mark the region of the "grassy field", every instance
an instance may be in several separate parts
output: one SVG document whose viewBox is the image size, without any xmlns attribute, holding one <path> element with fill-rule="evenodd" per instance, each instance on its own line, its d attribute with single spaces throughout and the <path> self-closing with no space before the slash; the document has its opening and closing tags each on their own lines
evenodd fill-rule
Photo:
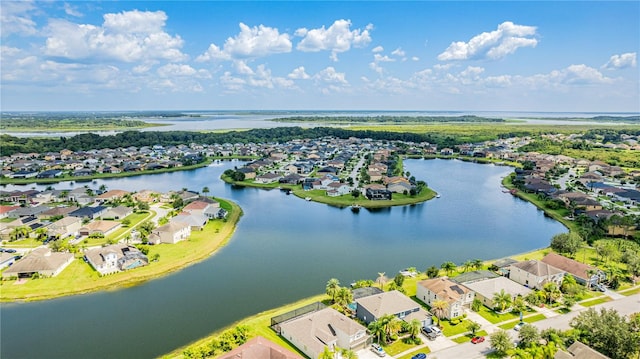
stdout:
<svg viewBox="0 0 640 359">
<path fill-rule="evenodd" d="M 16 281 L 1 281 L 0 302 L 41 300 L 70 295 L 85 293 L 100 290 L 120 288 L 135 285 L 167 274 L 204 259 L 228 242 L 234 232 L 242 212 L 239 206 L 231 202 L 219 200 L 223 208 L 227 209 L 229 213 L 227 221 L 217 220 L 209 222 L 203 231 L 193 232 L 189 239 L 173 245 L 163 244 L 150 247 L 148 257 L 152 258 L 155 254 L 159 254 L 159 262 L 150 262 L 148 266 L 129 271 L 117 273 L 102 277 L 86 263 L 80 259 L 81 255 L 56 277 L 43 279 L 28 280 L 22 284 L 16 284 Z"/>
<path fill-rule="evenodd" d="M 531 323 L 546 319 L 546 317 L 542 314 L 540 313 L 535 315 L 528 317 L 523 318 L 523 322 L 530 323 Z M 499 326 L 502 329 L 509 330 L 507 329 L 512 329 L 519 321 L 516 320 Z"/>
<path fill-rule="evenodd" d="M 602 296 L 595 299 L 584 301 L 579 303 L 580 305 L 586 307 L 590 307 L 599 304 L 611 301 L 612 300 L 610 297 L 606 296 Z"/>
</svg>

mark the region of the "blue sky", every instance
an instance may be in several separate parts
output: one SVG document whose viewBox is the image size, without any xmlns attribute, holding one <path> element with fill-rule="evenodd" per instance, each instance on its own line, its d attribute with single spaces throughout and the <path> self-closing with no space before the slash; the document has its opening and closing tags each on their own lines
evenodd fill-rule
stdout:
<svg viewBox="0 0 640 359">
<path fill-rule="evenodd" d="M 611 2 L 575 1 L 513 2 L 499 1 L 481 2 L 423 1 L 399 2 L 375 1 L 332 2 L 165 1 L 119 2 L 1 1 L 0 5 L 1 33 L 1 110 L 222 110 L 226 109 L 391 110 L 536 111 L 595 112 L 640 112 L 640 78 L 636 59 L 640 44 L 640 1 Z"/>
</svg>

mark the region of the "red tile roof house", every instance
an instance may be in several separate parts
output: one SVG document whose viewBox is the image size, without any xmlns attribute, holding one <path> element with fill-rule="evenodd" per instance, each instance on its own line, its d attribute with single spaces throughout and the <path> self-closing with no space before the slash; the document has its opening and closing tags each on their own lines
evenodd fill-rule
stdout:
<svg viewBox="0 0 640 359">
<path fill-rule="evenodd" d="M 17 206 L 11 206 L 3 205 L 1 206 L 0 207 L 0 219 L 7 218 L 11 212 L 21 207 Z"/>
</svg>

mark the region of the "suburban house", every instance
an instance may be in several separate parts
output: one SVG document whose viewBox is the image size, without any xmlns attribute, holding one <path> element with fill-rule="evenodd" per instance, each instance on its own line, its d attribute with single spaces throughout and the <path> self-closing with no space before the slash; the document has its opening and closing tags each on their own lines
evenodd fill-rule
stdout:
<svg viewBox="0 0 640 359">
<path fill-rule="evenodd" d="M 522 296 L 523 297 L 530 293 L 532 290 L 504 277 L 499 276 L 495 278 L 472 282 L 468 283 L 464 283 L 464 286 L 475 292 L 475 298 L 481 300 L 483 304 L 489 308 L 494 308 L 495 304 L 493 301 L 493 296 L 503 290 L 510 295 L 513 300 L 518 296 Z"/>
<path fill-rule="evenodd" d="M 88 236 L 95 233 L 101 234 L 106 236 L 113 232 L 122 226 L 120 222 L 103 220 L 97 220 L 92 222 L 91 222 L 82 227 L 78 230 L 79 234 L 83 236 Z"/>
<path fill-rule="evenodd" d="M 82 226 L 82 219 L 78 217 L 64 217 L 59 220 L 54 222 L 50 224 L 49 229 L 49 236 L 59 236 L 59 238 L 64 238 L 70 236 L 75 236 L 79 231 Z"/>
<path fill-rule="evenodd" d="M 543 285 L 549 282 L 553 282 L 560 286 L 566 271 L 561 270 L 546 263 L 536 260 L 529 260 L 527 261 L 519 262 L 509 266 L 509 278 L 514 281 L 530 288 L 542 289 Z"/>
<path fill-rule="evenodd" d="M 605 355 L 578 341 L 576 341 L 568 347 L 566 351 L 562 350 L 558 350 L 555 355 L 553 359 L 609 359 L 609 357 Z"/>
<path fill-rule="evenodd" d="M 254 180 L 255 183 L 267 184 L 276 183 L 282 176 L 278 174 L 272 173 L 266 173 L 256 177 Z"/>
<path fill-rule="evenodd" d="M 221 209 L 219 203 L 215 201 L 207 202 L 199 200 L 190 203 L 184 207 L 182 211 L 194 215 L 202 215 L 209 219 L 222 218 L 220 213 Z"/>
<path fill-rule="evenodd" d="M 548 253 L 541 261 L 547 264 L 564 271 L 571 275 L 575 278 L 577 283 L 591 286 L 606 278 L 606 274 L 597 268 L 588 265 L 563 256 L 555 253 Z"/>
<path fill-rule="evenodd" d="M 431 307 L 434 301 L 439 300 L 446 301 L 449 305 L 445 318 L 454 318 L 463 315 L 465 307 L 469 308 L 473 301 L 475 293 L 473 291 L 462 285 L 454 282 L 445 277 L 424 280 L 417 283 L 417 287 L 416 298 Z"/>
<path fill-rule="evenodd" d="M 390 191 L 384 186 L 380 184 L 370 184 L 365 187 L 365 196 L 370 200 L 392 200 L 392 192 Z"/>
<path fill-rule="evenodd" d="M 384 315 L 392 314 L 408 323 L 414 319 L 418 319 L 424 328 L 432 324 L 432 315 L 421 307 L 420 305 L 405 295 L 396 290 L 388 292 L 384 292 L 356 299 L 356 317 L 368 324 L 377 320 Z"/>
<path fill-rule="evenodd" d="M 284 348 L 261 336 L 257 336 L 238 347 L 226 353 L 222 354 L 218 359 L 303 359 L 303 357 Z"/>
<path fill-rule="evenodd" d="M 203 214 L 193 214 L 183 213 L 171 218 L 170 222 L 187 223 L 190 227 L 192 231 L 196 230 L 201 231 L 207 223 L 209 219 Z"/>
<path fill-rule="evenodd" d="M 154 244 L 165 243 L 174 244 L 178 242 L 186 239 L 190 236 L 191 232 L 191 228 L 189 224 L 181 222 L 174 221 L 159 227 L 153 230 L 149 236 L 148 240 L 150 244 Z"/>
<path fill-rule="evenodd" d="M 104 247 L 88 250 L 85 254 L 88 263 L 97 271 L 102 275 L 110 274 L 147 265 L 148 261 L 147 257 L 135 247 L 124 244 L 115 244 Z"/>
<path fill-rule="evenodd" d="M 55 207 L 41 213 L 37 214 L 37 217 L 42 220 L 48 220 L 52 218 L 62 216 L 66 216 L 70 213 L 78 209 L 80 207 L 73 206 L 70 206 L 66 207 Z"/>
<path fill-rule="evenodd" d="M 0 219 L 3 219 L 9 217 L 10 214 L 17 209 L 21 207 L 16 206 L 2 205 L 0 207 Z"/>
<path fill-rule="evenodd" d="M 108 207 L 102 206 L 96 206 L 94 207 L 83 207 L 69 213 L 69 216 L 78 217 L 84 219 L 94 219 L 102 216 L 106 211 Z"/>
<path fill-rule="evenodd" d="M 248 180 L 255 179 L 257 174 L 256 175 L 256 171 L 252 168 L 248 167 L 242 167 L 241 169 L 240 167 L 237 171 L 244 174 L 246 180 Z"/>
<path fill-rule="evenodd" d="M 348 194 L 350 193 L 350 187 L 346 184 L 338 182 L 333 182 L 328 185 L 327 194 L 329 196 L 334 196 L 332 197 Z"/>
<path fill-rule="evenodd" d="M 53 277 L 57 275 L 69 265 L 73 261 L 74 257 L 73 253 L 59 252 L 53 252 L 48 248 L 38 248 L 17 261 L 2 273 L 2 278 L 10 278 L 14 277 L 23 278 L 31 278 L 35 273 L 42 277 Z"/>
<path fill-rule="evenodd" d="M 159 195 L 157 192 L 150 190 L 140 190 L 142 191 L 137 192 L 132 195 L 133 198 L 138 201 L 147 203 L 151 203 L 155 202 Z"/>
<path fill-rule="evenodd" d="M 327 346 L 331 351 L 338 347 L 355 351 L 365 348 L 368 344 L 370 338 L 365 327 L 341 313 L 331 308 L 326 308 L 300 316 L 294 319 L 280 324 L 281 336 L 290 342 L 297 348 L 310 358 L 318 358 Z"/>
<path fill-rule="evenodd" d="M 101 204 L 102 204 L 106 202 L 123 198 L 125 196 L 130 193 L 130 192 L 122 190 L 119 190 L 115 189 L 117 190 L 110 190 L 106 192 L 95 197 L 95 201 Z"/>
<path fill-rule="evenodd" d="M 109 208 L 102 216 L 103 218 L 116 219 L 123 219 L 133 213 L 133 209 L 130 207 L 123 206 L 119 206 L 114 208 Z"/>
</svg>

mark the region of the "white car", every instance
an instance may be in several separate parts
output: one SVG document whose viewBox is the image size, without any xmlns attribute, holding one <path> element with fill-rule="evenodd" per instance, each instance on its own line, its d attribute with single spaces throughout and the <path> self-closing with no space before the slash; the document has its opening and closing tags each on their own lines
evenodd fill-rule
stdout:
<svg viewBox="0 0 640 359">
<path fill-rule="evenodd" d="M 384 350 L 379 344 L 375 343 L 374 342 L 371 346 L 371 350 L 375 353 L 380 357 L 384 357 L 386 356 L 386 352 Z"/>
<path fill-rule="evenodd" d="M 527 323 L 522 322 L 518 322 L 520 323 L 516 324 L 514 328 L 512 328 L 516 331 L 518 331 Z"/>
</svg>

